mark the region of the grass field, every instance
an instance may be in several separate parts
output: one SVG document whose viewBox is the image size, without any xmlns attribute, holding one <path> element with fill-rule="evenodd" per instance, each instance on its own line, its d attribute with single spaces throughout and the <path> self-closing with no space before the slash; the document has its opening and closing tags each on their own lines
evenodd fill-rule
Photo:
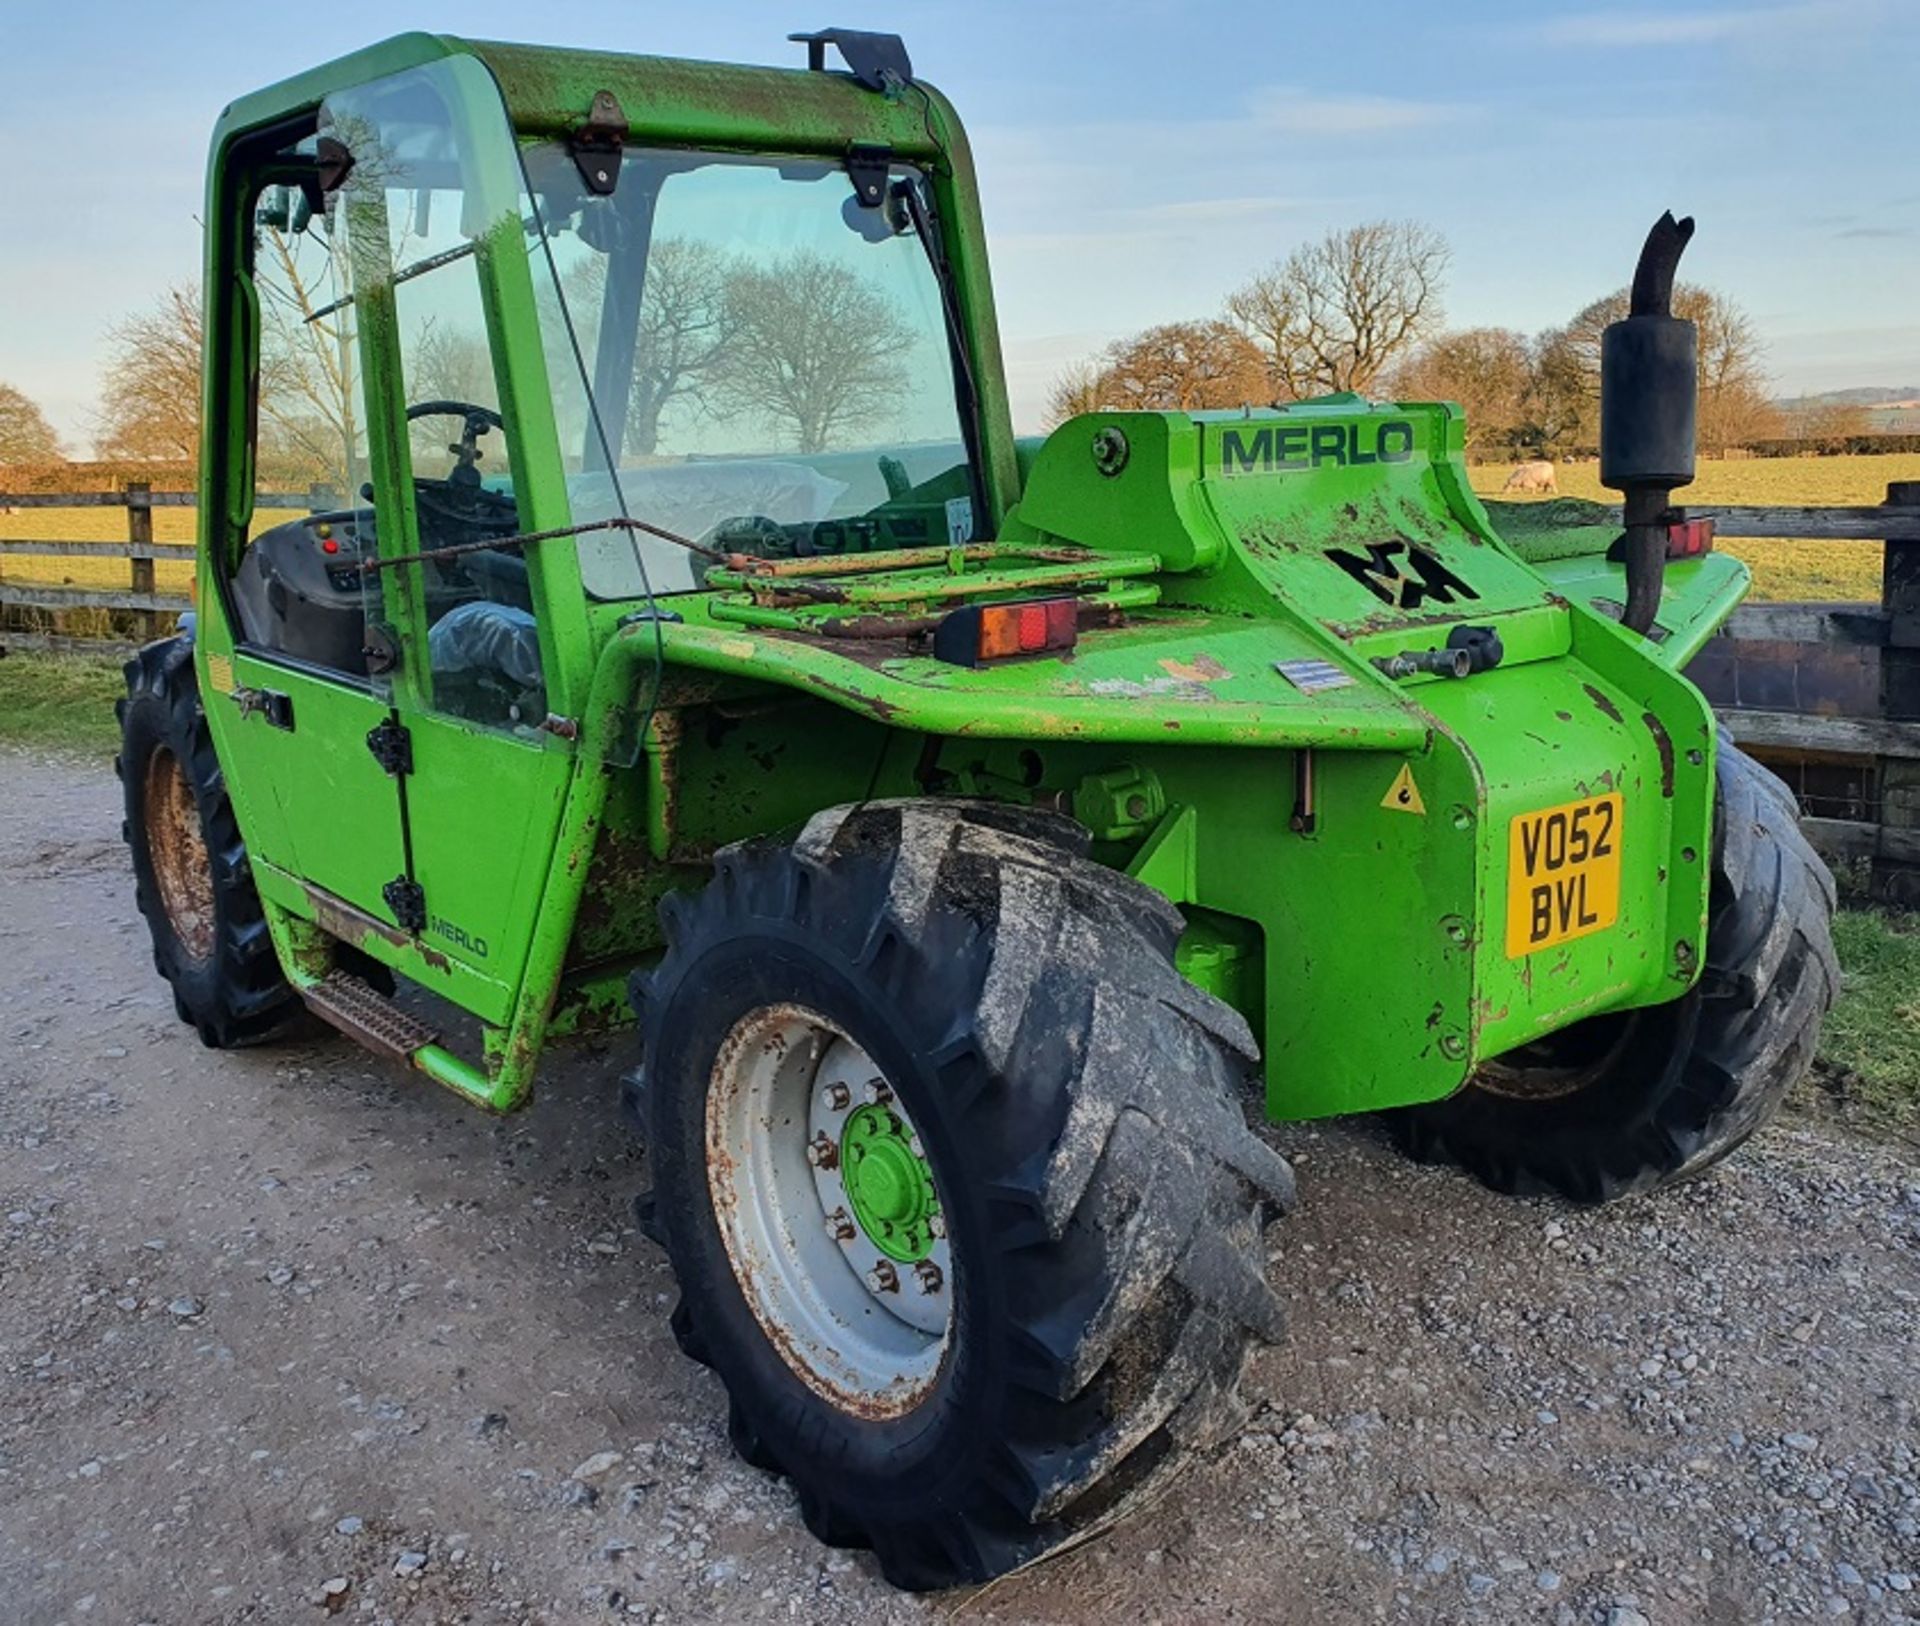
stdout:
<svg viewBox="0 0 1920 1626">
<path fill-rule="evenodd" d="M 1920 480 L 1920 454 L 1700 461 L 1697 480 L 1677 495 L 1693 504 L 1846 506 L 1881 504 L 1889 481 Z M 1737 539 L 1728 536 L 1718 543 L 1753 566 L 1756 598 L 1774 600 L 1878 600 L 1881 592 L 1882 547 L 1876 542 Z M 1611 502 L 1619 499 L 1599 486 L 1597 462 L 1558 466 L 1556 472 L 1559 494 Z M 1482 496 L 1498 495 L 1513 466 L 1509 464 L 1483 464 L 1470 469 L 1472 486 Z"/>
<path fill-rule="evenodd" d="M 119 738 L 113 703 L 126 692 L 120 655 L 65 655 L 11 654 L 0 660 L 0 742 L 30 745 L 103 757 L 111 755 Z"/>
<path fill-rule="evenodd" d="M 1820 1052 L 1819 1080 L 1842 1107 L 1844 1116 L 1913 1141 L 1920 1133 L 1920 917 L 1889 915 L 1871 909 L 1843 909 L 1835 920 L 1835 940 L 1846 980 L 1845 989 L 1826 1026 Z"/>
</svg>

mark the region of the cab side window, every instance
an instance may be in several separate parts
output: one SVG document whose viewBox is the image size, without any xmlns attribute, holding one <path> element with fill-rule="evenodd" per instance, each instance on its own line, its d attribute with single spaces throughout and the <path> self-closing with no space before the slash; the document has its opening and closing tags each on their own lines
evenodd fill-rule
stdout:
<svg viewBox="0 0 1920 1626">
<path fill-rule="evenodd" d="M 256 193 L 247 298 L 250 307 L 254 500 L 253 520 L 231 584 L 246 643 L 353 678 L 370 677 L 365 644 L 369 594 L 378 590 L 359 565 L 374 549 L 374 514 L 368 480 L 364 384 L 356 347 L 355 318 L 338 215 L 313 188 L 275 182 Z M 290 170 L 312 166 L 315 138 L 309 137 L 279 156 Z"/>
<path fill-rule="evenodd" d="M 509 540 L 520 532 L 511 436 L 503 413 L 485 304 L 484 236 L 468 218 L 457 155 L 439 142 L 416 138 L 385 184 L 385 207 L 412 476 L 412 500 L 421 550 L 464 549 L 425 564 L 423 571 L 433 706 L 468 720 L 514 730 L 536 727 L 546 715 L 533 596 L 523 549 Z"/>
</svg>

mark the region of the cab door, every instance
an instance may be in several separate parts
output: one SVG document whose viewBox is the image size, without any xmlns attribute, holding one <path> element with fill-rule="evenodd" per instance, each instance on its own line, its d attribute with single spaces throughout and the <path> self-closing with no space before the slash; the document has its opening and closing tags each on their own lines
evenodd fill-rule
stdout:
<svg viewBox="0 0 1920 1626">
<path fill-rule="evenodd" d="M 244 145 L 233 158 L 249 207 L 231 292 L 251 371 L 245 451 L 252 470 L 239 478 L 233 501 L 248 520 L 230 556 L 216 549 L 219 592 L 204 601 L 199 636 L 203 699 L 248 850 L 264 891 L 297 908 L 312 909 L 314 888 L 382 921 L 390 918 L 389 889 L 408 869 L 399 787 L 370 750 L 367 738 L 393 716 L 392 674 L 369 665 L 364 628 L 380 617 L 378 580 L 360 568 L 375 546 L 375 512 L 361 492 L 369 472 L 365 394 L 345 220 L 336 198 L 316 209 L 278 176 L 313 172 L 317 133 L 310 127 L 273 151 Z"/>
<path fill-rule="evenodd" d="M 375 486 L 380 517 L 377 574 L 383 598 L 374 642 L 391 652 L 391 720 L 407 744 L 401 792 L 413 916 L 407 923 L 444 969 L 444 992 L 485 1020 L 501 1023 L 511 1014 L 538 914 L 573 766 L 572 730 L 548 726 L 583 686 L 560 652 L 584 649 L 584 608 L 570 546 L 541 550 L 512 538 L 568 524 L 528 256 L 517 151 L 496 86 L 478 62 L 454 57 L 331 98 L 328 123 L 352 154 L 345 184 L 378 249 L 356 254 L 368 371 L 376 413 Z"/>
</svg>

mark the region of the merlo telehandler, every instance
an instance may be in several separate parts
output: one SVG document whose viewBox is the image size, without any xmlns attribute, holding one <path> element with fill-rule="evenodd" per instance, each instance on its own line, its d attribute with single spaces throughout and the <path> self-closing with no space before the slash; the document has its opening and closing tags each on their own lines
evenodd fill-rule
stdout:
<svg viewBox="0 0 1920 1626">
<path fill-rule="evenodd" d="M 521 1105 L 548 1042 L 638 1022 L 635 1064 L 618 1085 L 643 1130 L 653 1186 L 639 1213 L 679 1278 L 678 1341 L 723 1380 L 739 1454 L 788 1478 L 820 1539 L 873 1549 L 891 1581 L 926 1588 L 998 1575 L 1122 1514 L 1235 1424 L 1244 1356 L 1281 1327 L 1262 1230 L 1293 1196 L 1289 1165 L 1248 1125 L 1242 1091 L 1257 1080 L 1272 1120 L 1375 1113 L 1412 1156 L 1453 1160 L 1497 1188 L 1596 1203 L 1693 1175 L 1751 1134 L 1807 1065 L 1834 990 L 1831 879 L 1801 838 L 1786 789 L 1725 742 L 1683 667 L 1743 597 L 1749 573 L 1669 498 L 1693 476 L 1694 334 L 1667 307 L 1687 223 L 1657 224 L 1603 358 L 1602 478 L 1624 496 L 1624 522 L 1497 525 L 1469 487 L 1457 407 L 1344 395 L 1218 412 L 1089 412 L 1032 443 L 1013 436 L 973 168 L 960 121 L 893 36 L 827 30 L 785 71 L 404 35 L 240 99 L 218 121 L 205 200 L 205 371 L 194 614 L 128 663 L 120 764 L 137 897 L 180 1017 L 216 1048 L 265 1042 L 314 1015 L 492 1111 Z"/>
</svg>

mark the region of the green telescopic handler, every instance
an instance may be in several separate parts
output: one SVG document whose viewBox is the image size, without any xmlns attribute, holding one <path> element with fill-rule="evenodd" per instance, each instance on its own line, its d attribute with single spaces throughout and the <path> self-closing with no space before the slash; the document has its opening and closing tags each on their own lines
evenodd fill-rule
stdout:
<svg viewBox="0 0 1920 1626">
<path fill-rule="evenodd" d="M 1000 1575 L 1125 1514 L 1237 1425 L 1245 1356 L 1282 1329 L 1265 1231 L 1294 1201 L 1290 1167 L 1247 1120 L 1253 1090 L 1273 1121 L 1374 1113 L 1411 1156 L 1456 1162 L 1493 1187 L 1596 1204 L 1694 1175 L 1742 1143 L 1807 1067 L 1835 988 L 1831 885 L 1782 786 L 1726 742 L 1683 668 L 1743 598 L 1749 574 L 1670 498 L 1693 477 L 1694 330 L 1668 307 L 1690 222 L 1659 222 L 1603 351 L 1602 479 L 1623 495 L 1625 524 L 1496 521 L 1468 485 L 1458 407 L 1346 395 L 1212 412 L 1088 412 L 1033 442 L 1013 435 L 973 166 L 960 120 L 894 36 L 828 29 L 786 70 L 403 35 L 234 101 L 215 128 L 206 193 L 204 418 L 194 614 L 128 663 L 120 761 L 137 898 L 180 1018 L 218 1049 L 269 1042 L 316 1017 L 493 1112 L 522 1105 L 549 1042 L 637 1026 L 622 1090 L 652 1171 L 639 1221 L 672 1260 L 680 1347 L 720 1377 L 739 1454 L 791 1480 L 810 1530 L 921 1589 Z"/>
</svg>

